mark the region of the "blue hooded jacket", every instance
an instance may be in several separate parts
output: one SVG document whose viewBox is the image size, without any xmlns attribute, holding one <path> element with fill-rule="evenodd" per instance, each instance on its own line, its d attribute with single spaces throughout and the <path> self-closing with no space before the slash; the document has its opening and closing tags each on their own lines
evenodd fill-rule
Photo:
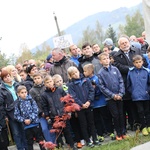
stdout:
<svg viewBox="0 0 150 150">
<path fill-rule="evenodd" d="M 92 80 L 91 81 L 93 85 L 94 83 L 95 87 L 94 90 L 95 88 L 95 97 L 93 103 L 92 101 L 93 105 L 93 108 L 97 108 L 101 107 L 106 106 L 106 102 L 104 94 L 100 91 L 100 86 L 98 77 L 95 75 L 94 75 L 88 79 Z"/>
<path fill-rule="evenodd" d="M 143 67 L 139 69 L 138 69 L 134 67 L 130 68 L 128 73 L 127 80 L 127 88 L 129 92 L 130 92 L 132 96 L 132 100 L 134 101 L 145 100 L 150 100 L 149 92 L 150 76 L 150 70 L 147 68 Z"/>
</svg>

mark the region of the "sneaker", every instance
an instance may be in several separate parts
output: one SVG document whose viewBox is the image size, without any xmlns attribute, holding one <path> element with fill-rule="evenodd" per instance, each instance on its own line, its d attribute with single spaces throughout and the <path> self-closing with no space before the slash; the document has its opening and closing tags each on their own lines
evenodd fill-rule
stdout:
<svg viewBox="0 0 150 150">
<path fill-rule="evenodd" d="M 100 140 L 97 140 L 92 143 L 95 145 L 100 145 L 102 144 L 98 141 Z"/>
<path fill-rule="evenodd" d="M 102 136 L 98 136 L 98 138 L 99 142 L 103 142 L 104 141 L 104 137 Z"/>
<path fill-rule="evenodd" d="M 85 145 L 85 141 L 84 140 L 80 140 L 80 142 L 82 145 L 83 147 Z"/>
<path fill-rule="evenodd" d="M 79 141 L 77 144 L 77 148 L 82 148 L 82 145 Z"/>
<path fill-rule="evenodd" d="M 122 139 L 129 139 L 129 136 L 127 135 L 122 135 Z"/>
<path fill-rule="evenodd" d="M 93 146 L 95 145 L 91 142 L 87 143 L 87 146 L 91 148 L 95 147 Z"/>
<path fill-rule="evenodd" d="M 121 141 L 122 140 L 122 136 L 116 136 L 116 140 Z"/>
<path fill-rule="evenodd" d="M 146 127 L 142 129 L 142 133 L 145 137 L 146 136 L 149 134 Z"/>
<path fill-rule="evenodd" d="M 148 133 L 150 133 L 150 127 L 147 128 Z"/>
<path fill-rule="evenodd" d="M 111 133 L 110 136 L 111 140 L 115 140 L 116 138 L 114 133 Z"/>
</svg>

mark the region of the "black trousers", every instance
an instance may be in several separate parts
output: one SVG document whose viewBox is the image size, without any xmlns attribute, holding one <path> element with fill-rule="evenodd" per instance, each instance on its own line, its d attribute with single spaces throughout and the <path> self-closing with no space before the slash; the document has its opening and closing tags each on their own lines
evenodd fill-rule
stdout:
<svg viewBox="0 0 150 150">
<path fill-rule="evenodd" d="M 86 109 L 81 109 L 81 110 L 77 112 L 80 126 L 81 127 L 81 131 L 84 139 L 88 144 L 90 142 L 89 135 L 90 134 L 92 137 L 94 142 L 95 141 L 97 140 L 96 133 L 96 131 L 94 123 L 93 109 L 92 108 L 88 108 Z M 89 130 L 89 133 L 88 132 Z"/>
<path fill-rule="evenodd" d="M 2 131 L 0 133 L 0 150 L 8 150 L 7 146 L 9 145 L 8 135 L 7 130 L 8 129 L 2 129 Z"/>
<path fill-rule="evenodd" d="M 69 144 L 71 148 L 74 146 L 74 143 L 72 135 L 71 136 L 70 125 L 69 120 L 66 121 L 66 126 L 63 130 L 63 133 L 67 144 Z"/>
<path fill-rule="evenodd" d="M 113 118 L 114 123 L 114 127 L 118 136 L 124 135 L 125 133 L 124 119 L 123 112 L 123 101 L 119 100 L 116 100 L 116 101 L 112 99 L 110 100 L 108 100 L 108 107 L 110 111 Z"/>
<path fill-rule="evenodd" d="M 33 150 L 33 146 L 34 140 L 33 138 L 36 138 L 36 141 L 39 142 L 44 140 L 44 139 L 40 125 L 30 128 L 26 129 L 25 132 L 28 146 L 28 150 Z M 39 145 L 41 150 L 45 150 L 45 147 L 44 149 L 40 143 Z"/>
<path fill-rule="evenodd" d="M 126 112 L 128 115 L 128 122 L 132 128 L 133 128 L 136 123 L 139 123 L 139 117 L 136 105 L 132 100 L 123 100 L 123 106 L 124 114 L 125 126 L 125 128 L 127 124 L 126 120 L 127 122 L 126 117 Z"/>
<path fill-rule="evenodd" d="M 108 110 L 107 106 L 102 106 L 104 107 L 95 108 L 93 109 L 94 117 L 94 121 L 97 133 L 99 136 L 103 136 L 104 133 L 112 133 L 114 132 L 112 120 L 112 117 L 109 110 Z"/>
<path fill-rule="evenodd" d="M 78 113 L 72 113 L 70 121 L 71 128 L 73 132 L 74 136 L 75 143 L 76 142 L 81 142 L 79 141 L 83 139 L 82 133 L 81 135 L 81 130 L 78 117 L 77 114 Z"/>
<path fill-rule="evenodd" d="M 133 102 L 135 103 L 137 108 L 140 121 L 141 125 L 141 129 L 145 128 L 146 127 L 150 127 L 150 109 L 149 105 L 150 107 L 149 102 L 150 104 L 149 100 L 144 100 L 142 101 L 137 101 Z"/>
</svg>

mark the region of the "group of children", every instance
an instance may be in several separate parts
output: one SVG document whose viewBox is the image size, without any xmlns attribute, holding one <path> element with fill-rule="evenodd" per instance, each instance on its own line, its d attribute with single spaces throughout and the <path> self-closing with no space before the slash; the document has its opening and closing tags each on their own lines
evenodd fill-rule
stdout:
<svg viewBox="0 0 150 150">
<path fill-rule="evenodd" d="M 114 66 L 110 64 L 110 59 L 108 54 L 104 52 L 98 56 L 99 60 L 103 67 L 102 67 L 97 75 L 94 74 L 94 67 L 92 64 L 88 64 L 83 67 L 83 74 L 80 74 L 78 68 L 72 66 L 67 69 L 69 81 L 67 84 L 64 84 L 61 76 L 57 74 L 52 77 L 48 75 L 44 76 L 40 73 L 36 72 L 33 76 L 34 85 L 30 90 L 28 96 L 28 92 L 25 86 L 20 85 L 17 90 L 18 98 L 18 102 L 15 107 L 14 118 L 19 122 L 23 123 L 28 147 L 29 150 L 33 150 L 33 138 L 35 137 L 37 141 L 41 141 L 45 140 L 55 143 L 56 136 L 55 133 L 50 133 L 49 131 L 52 127 L 55 116 L 62 116 L 64 111 L 64 105 L 59 99 L 67 94 L 67 93 L 71 95 L 75 101 L 80 107 L 80 111 L 71 114 L 71 119 L 66 123 L 66 127 L 62 130 L 67 144 L 74 150 L 77 150 L 73 142 L 77 142 L 77 147 L 81 149 L 80 140 L 84 139 L 87 146 L 92 147 L 99 144 L 104 140 L 103 135 L 105 133 L 110 133 L 114 139 L 114 128 L 116 132 L 115 140 L 120 140 L 127 138 L 124 119 L 123 106 L 123 100 L 122 98 L 125 93 L 125 89 L 123 80 L 121 75 L 118 69 Z M 143 60 L 140 55 L 136 55 L 133 59 L 134 67 L 130 68 L 127 79 L 128 85 L 127 87 L 132 96 L 132 100 L 135 101 L 138 110 L 138 114 L 140 119 L 141 127 L 143 135 L 148 135 L 150 131 L 149 93 L 150 75 L 149 70 L 143 67 Z M 43 150 L 46 149 L 40 145 L 40 149 Z M 49 119 L 51 121 L 49 124 Z"/>
</svg>

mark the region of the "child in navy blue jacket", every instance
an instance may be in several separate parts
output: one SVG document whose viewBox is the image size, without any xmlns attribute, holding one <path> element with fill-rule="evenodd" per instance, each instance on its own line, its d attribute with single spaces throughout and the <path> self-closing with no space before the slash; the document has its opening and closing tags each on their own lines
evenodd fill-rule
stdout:
<svg viewBox="0 0 150 150">
<path fill-rule="evenodd" d="M 70 82 L 68 85 L 69 89 L 68 87 L 69 95 L 70 93 L 73 97 L 76 103 L 80 105 L 81 106 L 81 110 L 77 112 L 78 117 L 82 133 L 83 137 L 86 142 L 87 146 L 92 147 L 94 147 L 94 145 L 100 145 L 99 141 L 97 139 L 95 125 L 94 126 L 93 110 L 91 104 L 94 99 L 94 88 L 93 88 L 90 80 L 86 78 L 80 76 L 79 70 L 75 67 L 74 68 L 73 66 L 68 68 L 68 75 L 71 81 Z M 90 130 L 90 135 L 92 136 L 93 144 L 90 140 L 89 137 L 88 130 Z"/>
<path fill-rule="evenodd" d="M 107 105 L 110 111 L 113 118 L 114 123 L 114 127 L 116 131 L 116 140 L 121 140 L 124 138 L 126 138 L 125 131 L 125 127 L 123 113 L 123 103 L 122 98 L 125 92 L 124 83 L 121 75 L 118 69 L 110 64 L 110 59 L 108 54 L 106 53 L 101 53 L 99 56 L 100 62 L 103 66 L 100 70 L 98 74 L 98 76 L 100 84 L 100 88 L 103 93 L 106 97 Z"/>
<path fill-rule="evenodd" d="M 132 98 L 132 101 L 134 101 L 136 105 L 138 112 L 138 113 L 140 120 L 142 132 L 143 135 L 148 135 L 150 132 L 150 107 L 149 102 L 150 98 L 149 93 L 150 75 L 150 70 L 147 68 L 143 67 L 143 61 L 142 56 L 138 55 L 136 55 L 133 57 L 133 61 L 134 67 L 130 68 L 129 73 L 128 71 L 127 82 L 127 88 L 131 94 Z"/>
<path fill-rule="evenodd" d="M 89 78 L 94 88 L 95 91 L 95 95 L 93 103 L 92 101 L 93 106 L 94 120 L 96 129 L 98 136 L 99 141 L 104 141 L 104 139 L 103 134 L 110 133 L 112 139 L 116 138 L 115 137 L 113 133 L 114 132 L 113 130 L 112 117 L 106 105 L 106 102 L 104 94 L 100 91 L 100 86 L 98 77 L 94 74 L 94 65 L 92 64 L 88 64 L 83 67 L 84 75 L 84 76 Z"/>
<path fill-rule="evenodd" d="M 34 141 L 33 138 L 35 137 L 38 142 L 43 141 L 44 139 L 41 128 L 39 122 L 38 111 L 38 107 L 35 101 L 35 100 L 32 99 L 32 97 L 27 95 L 27 90 L 25 86 L 20 85 L 17 89 L 17 93 L 19 98 L 17 101 L 18 101 L 15 106 L 14 118 L 19 122 L 20 122 L 24 123 L 24 127 L 27 141 L 28 146 L 28 150 L 33 150 L 33 145 Z M 40 143 L 39 145 L 41 150 L 45 150 L 45 149 Z"/>
</svg>

